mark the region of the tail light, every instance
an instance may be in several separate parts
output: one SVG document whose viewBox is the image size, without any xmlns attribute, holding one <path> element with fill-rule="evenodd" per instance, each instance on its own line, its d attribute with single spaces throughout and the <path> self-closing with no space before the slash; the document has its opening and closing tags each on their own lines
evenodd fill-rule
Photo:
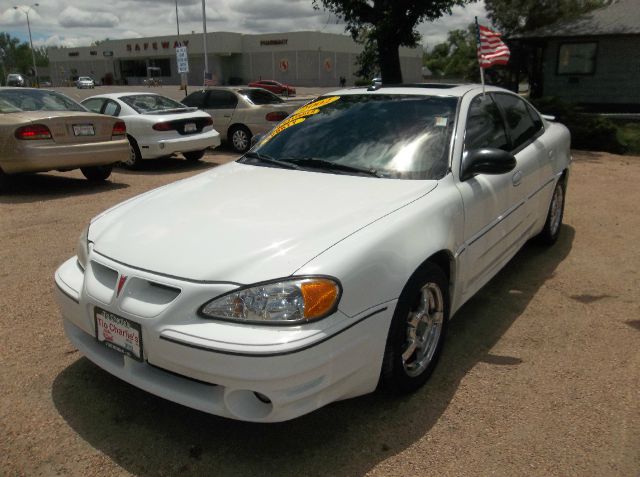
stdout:
<svg viewBox="0 0 640 477">
<path fill-rule="evenodd" d="M 175 128 L 176 127 L 169 122 L 160 122 L 153 125 L 152 128 L 157 131 L 167 131 L 174 130 Z"/>
<path fill-rule="evenodd" d="M 15 138 L 23 140 L 35 140 L 52 139 L 51 133 L 48 127 L 44 125 L 40 124 L 34 124 L 32 125 L 22 126 L 15 131 Z"/>
<path fill-rule="evenodd" d="M 125 136 L 126 134 L 126 126 L 124 122 L 125 121 L 118 121 L 114 124 L 112 132 L 112 137 L 118 137 Z"/>
<path fill-rule="evenodd" d="M 287 117 L 288 113 L 281 111 L 277 111 L 279 112 L 271 112 L 266 115 L 265 119 L 268 121 L 273 122 L 277 122 L 281 121 Z"/>
<path fill-rule="evenodd" d="M 212 126 L 213 124 L 213 119 L 210 117 L 203 119 L 202 128 L 203 126 L 203 128 L 208 126 Z"/>
</svg>

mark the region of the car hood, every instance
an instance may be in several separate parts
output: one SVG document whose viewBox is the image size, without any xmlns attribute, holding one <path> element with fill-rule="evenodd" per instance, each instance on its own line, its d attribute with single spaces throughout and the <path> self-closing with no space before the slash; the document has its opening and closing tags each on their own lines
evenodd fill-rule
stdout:
<svg viewBox="0 0 640 477">
<path fill-rule="evenodd" d="M 365 226 L 428 193 L 436 187 L 437 181 L 405 181 L 289 170 L 230 163 L 207 172 L 160 188 L 118 205 L 94 219 L 90 228 L 89 239 L 98 253 L 134 267 L 196 281 L 217 281 L 251 283 L 290 275 L 319 254 Z"/>
</svg>

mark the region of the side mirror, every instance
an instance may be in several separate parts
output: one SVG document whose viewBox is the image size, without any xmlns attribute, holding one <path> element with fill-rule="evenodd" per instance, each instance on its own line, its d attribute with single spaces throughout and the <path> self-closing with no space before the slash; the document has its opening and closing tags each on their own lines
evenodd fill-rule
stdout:
<svg viewBox="0 0 640 477">
<path fill-rule="evenodd" d="M 460 180 L 465 181 L 478 174 L 493 174 L 491 175 L 503 174 L 512 171 L 516 166 L 517 162 L 514 156 L 510 152 L 495 148 L 485 148 L 481 149 L 476 149 L 466 152 L 463 157 Z"/>
<path fill-rule="evenodd" d="M 259 142 L 263 139 L 264 135 L 265 134 L 260 133 L 252 136 L 250 143 L 250 147 L 252 148 Z"/>
</svg>

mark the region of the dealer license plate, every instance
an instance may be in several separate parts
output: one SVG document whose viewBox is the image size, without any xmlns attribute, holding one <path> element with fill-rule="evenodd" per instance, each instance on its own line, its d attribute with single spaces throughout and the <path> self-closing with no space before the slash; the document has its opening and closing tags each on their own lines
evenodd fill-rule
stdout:
<svg viewBox="0 0 640 477">
<path fill-rule="evenodd" d="M 197 128 L 195 123 L 187 123 L 184 125 L 184 129 L 185 133 L 196 132 Z"/>
<path fill-rule="evenodd" d="M 76 136 L 94 136 L 95 134 L 95 130 L 93 125 L 91 124 L 81 124 L 77 125 L 73 125 L 73 129 L 75 137 Z"/>
<path fill-rule="evenodd" d="M 120 352 L 137 360 L 142 361 L 142 343 L 141 328 L 140 324 L 106 311 L 96 307 L 94 313 L 95 321 L 96 337 L 99 342 L 110 348 Z"/>
</svg>

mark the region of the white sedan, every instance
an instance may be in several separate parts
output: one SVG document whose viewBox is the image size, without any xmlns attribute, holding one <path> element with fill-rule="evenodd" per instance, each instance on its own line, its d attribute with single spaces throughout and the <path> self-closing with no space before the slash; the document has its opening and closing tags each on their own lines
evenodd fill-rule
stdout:
<svg viewBox="0 0 640 477">
<path fill-rule="evenodd" d="M 341 90 L 311 102 L 285 120 L 239 160 L 129 200 L 95 217 L 80 236 L 77 254 L 59 267 L 54 277 L 66 335 L 81 353 L 106 371 L 153 394 L 213 414 L 246 421 L 269 422 L 292 419 L 335 401 L 373 392 L 379 383 L 396 392 L 413 392 L 428 379 L 440 355 L 449 318 L 488 281 L 533 237 L 552 245 L 560 234 L 570 162 L 570 135 L 566 128 L 541 116 L 528 102 L 506 90 L 469 85 L 425 87 L 375 87 Z"/>
<path fill-rule="evenodd" d="M 123 164 L 131 168 L 137 168 L 143 159 L 154 159 L 180 153 L 189 161 L 198 161 L 203 157 L 207 148 L 214 148 L 220 145 L 220 135 L 213 127 L 213 120 L 208 113 L 188 107 L 169 98 L 153 93 L 113 93 L 89 97 L 81 103 L 91 111 L 120 118 L 126 123 L 130 149 L 130 156 Z"/>
</svg>

